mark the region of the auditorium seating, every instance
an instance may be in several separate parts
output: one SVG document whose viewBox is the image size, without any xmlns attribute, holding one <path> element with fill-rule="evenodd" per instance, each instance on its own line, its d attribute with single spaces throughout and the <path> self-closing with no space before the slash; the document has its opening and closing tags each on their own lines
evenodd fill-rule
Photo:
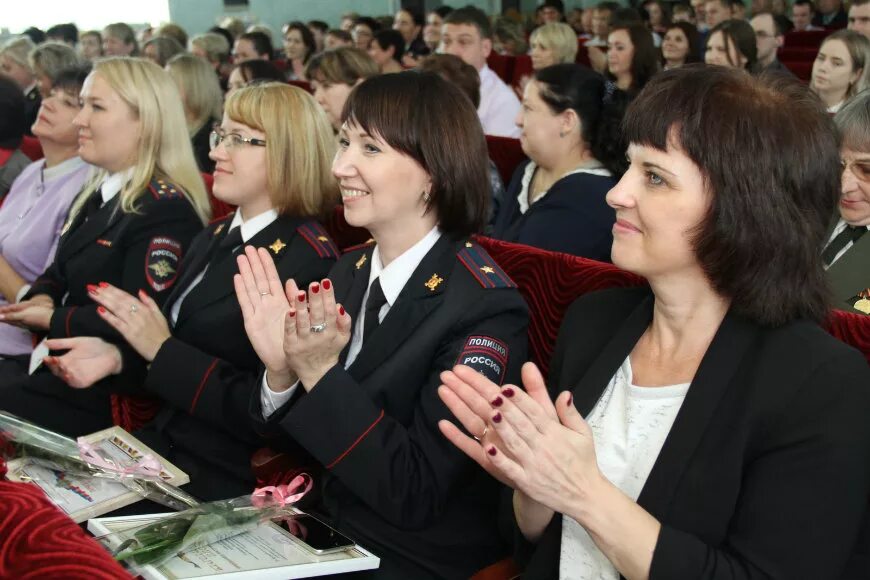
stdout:
<svg viewBox="0 0 870 580">
<path fill-rule="evenodd" d="M 30 136 L 24 136 L 20 145 L 20 148 L 23 153 L 33 161 L 41 160 L 44 156 L 41 144 L 37 138 Z"/>
<path fill-rule="evenodd" d="M 819 30 L 817 31 L 792 31 L 784 35 L 784 47 L 788 48 L 797 47 L 803 47 L 818 48 L 826 37 L 834 31 L 832 30 Z"/>
<path fill-rule="evenodd" d="M 313 89 L 310 83 L 305 81 L 299 80 L 287 80 L 288 84 L 301 88 L 312 94 L 313 94 Z"/>
<path fill-rule="evenodd" d="M 500 55 L 493 50 L 487 58 L 487 65 L 505 82 L 509 84 L 511 81 L 513 73 L 513 66 L 514 58 L 509 56 Z"/>
<path fill-rule="evenodd" d="M 525 154 L 518 139 L 494 136 L 486 136 L 487 147 L 490 159 L 494 162 L 506 187 L 509 183 L 515 170 L 526 158 Z"/>
<path fill-rule="evenodd" d="M 527 55 L 523 55 L 514 57 L 514 62 L 513 71 L 510 84 L 513 88 L 518 89 L 521 87 L 521 83 L 524 77 L 531 77 L 534 75 L 534 71 L 532 67 L 531 57 Z"/>
<path fill-rule="evenodd" d="M 226 203 L 216 198 L 212 193 L 214 178 L 211 173 L 201 173 L 209 198 L 212 214 L 212 219 L 220 219 L 236 209 L 231 205 Z"/>
</svg>

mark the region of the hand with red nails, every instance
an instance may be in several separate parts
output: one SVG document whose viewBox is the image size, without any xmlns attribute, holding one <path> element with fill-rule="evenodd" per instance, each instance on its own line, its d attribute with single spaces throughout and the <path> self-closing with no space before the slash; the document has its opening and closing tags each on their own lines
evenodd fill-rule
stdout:
<svg viewBox="0 0 870 580">
<path fill-rule="evenodd" d="M 304 292 L 298 292 L 294 284 L 292 289 L 288 283 L 287 296 L 300 298 L 285 319 L 285 326 L 283 342 L 284 353 L 288 364 L 306 390 L 310 391 L 329 370 L 339 362 L 339 355 L 350 340 L 351 332 L 351 318 L 335 300 L 334 289 L 330 280 L 324 279 L 321 283 L 313 282 L 309 287 L 306 301 Z"/>
<path fill-rule="evenodd" d="M 162 345 L 171 335 L 168 323 L 156 302 L 144 292 L 140 290 L 137 298 L 109 284 L 100 283 L 98 287 L 89 288 L 89 296 L 102 307 L 97 310 L 99 316 L 119 332 L 135 351 L 148 362 L 153 361 Z"/>
<path fill-rule="evenodd" d="M 64 339 L 51 339 L 46 341 L 46 346 L 52 350 L 68 350 L 64 355 L 44 357 L 43 361 L 52 373 L 72 387 L 80 389 L 90 387 L 106 377 L 120 373 L 122 369 L 122 359 L 121 354 L 117 347 L 98 338 L 90 337 L 75 337 Z"/>
<path fill-rule="evenodd" d="M 48 330 L 54 310 L 54 302 L 48 295 L 40 294 L 28 300 L 15 304 L 10 304 L 0 307 L 0 321 L 22 328 L 35 331 L 41 331 Z"/>
<path fill-rule="evenodd" d="M 438 395 L 469 433 L 479 434 L 487 426 L 487 434 L 479 443 L 448 421 L 440 421 L 439 426 L 443 434 L 455 445 L 495 477 L 519 492 L 514 499 L 517 517 L 533 519 L 542 530 L 555 512 L 573 513 L 578 498 L 588 498 L 606 481 L 598 468 L 591 429 L 574 407 L 570 392 L 563 392 L 552 402 L 541 373 L 533 363 L 526 363 L 522 370 L 524 390 L 508 385 L 500 388 L 481 374 L 460 365 L 442 375 L 443 384 Z"/>
</svg>

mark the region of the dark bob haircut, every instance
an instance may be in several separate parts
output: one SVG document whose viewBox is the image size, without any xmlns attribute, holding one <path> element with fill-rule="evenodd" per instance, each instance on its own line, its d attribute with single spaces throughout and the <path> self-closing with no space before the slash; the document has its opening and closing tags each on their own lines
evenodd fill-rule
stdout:
<svg viewBox="0 0 870 580">
<path fill-rule="evenodd" d="M 259 60 L 242 61 L 237 67 L 246 83 L 259 82 L 285 82 L 285 76 L 276 66 L 269 61 Z"/>
<path fill-rule="evenodd" d="M 692 243 L 697 259 L 717 293 L 730 299 L 735 312 L 761 325 L 779 326 L 801 317 L 821 322 L 828 313 L 829 295 L 820 255 L 826 227 L 839 199 L 840 181 L 839 148 L 833 123 L 819 102 L 797 83 L 780 75 L 754 77 L 736 69 L 690 65 L 658 74 L 629 106 L 623 126 L 627 142 L 666 151 L 677 149 L 689 157 L 702 173 L 712 203 L 693 236 Z"/>
<path fill-rule="evenodd" d="M 271 38 L 263 32 L 255 31 L 242 33 L 238 38 L 238 40 L 246 40 L 251 42 L 255 52 L 258 56 L 267 55 L 268 60 L 274 58 L 274 51 Z"/>
<path fill-rule="evenodd" d="M 313 34 L 307 25 L 300 21 L 294 21 L 287 23 L 284 27 L 283 36 L 285 37 L 291 30 L 295 30 L 299 33 L 306 48 L 306 53 L 302 63 L 307 63 L 317 52 L 316 42 Z"/>
<path fill-rule="evenodd" d="M 617 24 L 611 28 L 610 34 L 618 30 L 625 30 L 629 36 L 634 49 L 633 59 L 631 64 L 632 84 L 628 92 L 633 94 L 642 89 L 645 85 L 659 70 L 660 51 L 655 47 L 651 32 L 640 22 L 625 24 Z M 608 70 L 606 74 L 610 80 L 617 80 Z"/>
<path fill-rule="evenodd" d="M 62 68 L 57 74 L 53 84 L 53 88 L 60 89 L 72 95 L 78 96 L 86 78 L 91 71 L 92 67 L 90 63 L 83 63 Z"/>
<path fill-rule="evenodd" d="M 14 149 L 18 148 L 27 129 L 27 125 L 25 112 L 26 102 L 25 97 L 20 87 L 10 78 L 4 75 L 0 75 L 0 148 L 7 149 Z"/>
<path fill-rule="evenodd" d="M 723 38 L 730 63 L 730 47 L 734 47 L 736 51 L 747 59 L 744 69 L 750 72 L 755 72 L 757 67 L 757 47 L 756 38 L 754 30 L 748 22 L 744 20 L 732 19 L 721 22 L 710 30 L 706 38 L 708 43 L 716 33 L 721 33 Z M 738 63 L 731 62 L 731 66 L 737 66 Z"/>
<path fill-rule="evenodd" d="M 381 75 L 365 80 L 349 96 L 342 114 L 342 122 L 357 126 L 367 133 L 386 142 L 390 147 L 414 159 L 429 174 L 432 184 L 427 210 L 436 212 L 440 229 L 454 237 L 462 237 L 480 231 L 488 216 L 490 192 L 488 152 L 483 132 L 475 109 L 460 89 L 434 73 L 407 71 L 400 73 Z"/>
<path fill-rule="evenodd" d="M 700 36 L 696 26 L 688 22 L 679 21 L 668 25 L 665 34 L 673 29 L 678 29 L 682 31 L 688 42 L 688 51 L 685 60 L 683 64 L 697 63 L 701 61 L 700 43 Z M 663 65 L 666 64 L 663 56 L 661 60 Z M 659 0 L 650 0 L 657 2 Z"/>
<path fill-rule="evenodd" d="M 373 36 L 373 42 L 377 43 L 381 50 L 386 51 L 391 47 L 393 48 L 393 54 L 391 58 L 400 64 L 405 51 L 405 44 L 404 39 L 401 34 L 397 30 L 389 29 L 377 31 Z"/>
</svg>

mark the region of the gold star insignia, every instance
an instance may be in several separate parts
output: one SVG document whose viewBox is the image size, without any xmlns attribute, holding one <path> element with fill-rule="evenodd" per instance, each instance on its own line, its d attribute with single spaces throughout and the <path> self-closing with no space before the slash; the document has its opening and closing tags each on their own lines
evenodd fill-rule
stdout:
<svg viewBox="0 0 870 580">
<path fill-rule="evenodd" d="M 470 242 L 466 242 L 465 245 L 466 248 L 471 248 L 472 246 L 472 244 Z"/>
<path fill-rule="evenodd" d="M 225 223 L 222 223 L 218 225 L 218 226 L 215 230 L 213 235 L 216 236 L 221 233 L 225 225 Z"/>
<path fill-rule="evenodd" d="M 317 239 L 321 242 L 327 242 L 330 240 L 325 236 L 318 236 Z"/>
<path fill-rule="evenodd" d="M 490 266 L 484 266 L 479 268 L 480 270 L 481 271 L 487 274 L 494 274 L 495 270 Z"/>
<path fill-rule="evenodd" d="M 167 277 L 175 272 L 175 270 L 166 260 L 161 260 L 157 262 L 148 266 L 155 274 L 158 277 L 162 279 Z"/>
<path fill-rule="evenodd" d="M 425 287 L 434 292 L 437 287 L 443 282 L 443 279 L 436 274 L 433 274 L 431 278 L 424 284 Z"/>
<path fill-rule="evenodd" d="M 276 255 L 284 248 L 286 247 L 286 244 L 279 238 L 272 244 L 269 247 Z"/>
<path fill-rule="evenodd" d="M 365 263 L 367 259 L 367 257 L 364 253 L 360 258 L 355 264 L 356 269 L 358 270 L 362 268 Z"/>
</svg>

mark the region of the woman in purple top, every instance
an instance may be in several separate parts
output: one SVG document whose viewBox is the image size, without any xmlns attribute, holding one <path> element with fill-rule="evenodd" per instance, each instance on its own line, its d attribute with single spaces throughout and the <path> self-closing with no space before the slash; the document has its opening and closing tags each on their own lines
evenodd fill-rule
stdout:
<svg viewBox="0 0 870 580">
<path fill-rule="evenodd" d="M 32 128 L 34 135 L 40 140 L 45 158 L 29 165 L 16 179 L 0 210 L 0 305 L 17 302 L 29 289 L 29 284 L 44 272 L 53 259 L 61 228 L 73 200 L 82 187 L 91 167 L 78 156 L 78 131 L 72 122 L 79 110 L 79 91 L 89 71 L 89 65 L 66 68 L 60 73 L 50 95 L 43 100 L 37 119 Z M 32 340 L 30 331 L 3 323 L 0 327 L 0 374 L 7 377 L 26 374 L 27 361 L 32 350 Z"/>
</svg>

